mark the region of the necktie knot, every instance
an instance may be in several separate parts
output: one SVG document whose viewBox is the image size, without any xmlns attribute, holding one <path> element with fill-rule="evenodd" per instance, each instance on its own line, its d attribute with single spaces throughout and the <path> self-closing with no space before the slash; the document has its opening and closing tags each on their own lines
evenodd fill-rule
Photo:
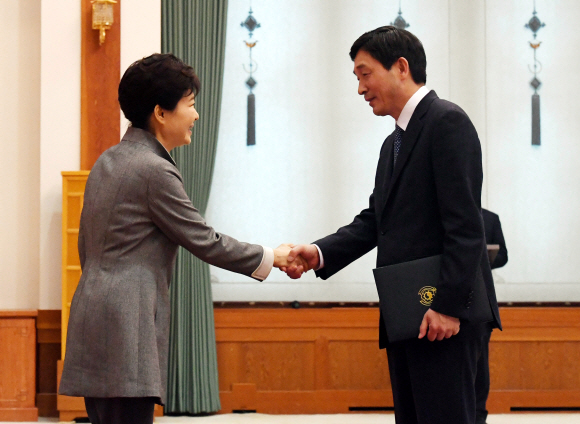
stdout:
<svg viewBox="0 0 580 424">
<path fill-rule="evenodd" d="M 396 126 L 394 133 L 394 161 L 393 165 L 395 165 L 397 160 L 398 155 L 401 147 L 404 130 L 397 125 Z"/>
</svg>

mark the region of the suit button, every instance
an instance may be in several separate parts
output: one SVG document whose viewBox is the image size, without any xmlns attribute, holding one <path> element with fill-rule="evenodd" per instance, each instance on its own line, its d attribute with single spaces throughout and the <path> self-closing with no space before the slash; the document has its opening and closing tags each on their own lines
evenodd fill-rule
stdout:
<svg viewBox="0 0 580 424">
<path fill-rule="evenodd" d="M 384 235 L 386 234 L 386 231 L 381 231 L 381 234 Z"/>
</svg>

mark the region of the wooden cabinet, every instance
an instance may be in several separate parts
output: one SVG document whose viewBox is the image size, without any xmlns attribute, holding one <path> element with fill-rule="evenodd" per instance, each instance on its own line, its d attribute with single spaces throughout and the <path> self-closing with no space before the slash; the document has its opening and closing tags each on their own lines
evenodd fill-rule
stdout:
<svg viewBox="0 0 580 424">
<path fill-rule="evenodd" d="M 66 344 L 67 326 L 70 313 L 70 305 L 81 275 L 80 262 L 78 252 L 78 236 L 80 219 L 84 198 L 84 192 L 89 171 L 77 171 L 75 172 L 62 172 L 63 180 L 62 229 L 62 324 L 61 359 L 64 359 Z"/>
<path fill-rule="evenodd" d="M 0 365 L 0 414 L 0 421 L 36 421 L 38 417 L 38 411 L 35 405 L 36 386 L 35 382 L 36 368 L 36 322 L 37 311 L 0 311 Z"/>
<path fill-rule="evenodd" d="M 62 362 L 65 356 L 67 331 L 71 302 L 81 276 L 81 270 L 78 252 L 78 237 L 81 211 L 83 206 L 86 181 L 90 171 L 76 171 L 72 172 L 62 172 L 63 181 L 62 216 L 62 281 L 61 350 L 61 359 L 57 367 L 57 381 L 59 385 L 62 372 Z M 84 400 L 79 398 L 57 395 L 57 407 L 61 421 L 71 421 L 78 417 L 87 417 L 84 405 Z"/>
</svg>

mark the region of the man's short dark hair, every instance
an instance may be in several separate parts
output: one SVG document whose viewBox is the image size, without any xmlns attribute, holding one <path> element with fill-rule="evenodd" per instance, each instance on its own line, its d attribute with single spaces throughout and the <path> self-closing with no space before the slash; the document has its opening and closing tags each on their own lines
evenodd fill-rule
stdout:
<svg viewBox="0 0 580 424">
<path fill-rule="evenodd" d="M 154 54 L 132 63 L 121 78 L 118 90 L 118 100 L 122 111 L 133 127 L 144 129 L 148 129 L 148 121 L 156 105 L 170 111 L 174 110 L 181 98 L 192 93 L 196 96 L 200 89 L 200 82 L 192 67 L 188 65 L 172 54 Z"/>
<path fill-rule="evenodd" d="M 360 50 L 365 51 L 382 64 L 385 69 L 389 70 L 392 66 L 400 57 L 404 57 L 408 61 L 412 78 L 415 83 L 420 84 L 426 84 L 426 55 L 422 44 L 418 38 L 408 31 L 392 26 L 384 26 L 365 33 L 356 40 L 352 46 L 350 52 L 350 56 L 353 61 Z"/>
</svg>

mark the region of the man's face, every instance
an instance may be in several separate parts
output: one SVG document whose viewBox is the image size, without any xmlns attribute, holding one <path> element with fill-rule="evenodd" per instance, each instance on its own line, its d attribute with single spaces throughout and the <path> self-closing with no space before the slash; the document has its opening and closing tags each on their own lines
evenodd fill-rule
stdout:
<svg viewBox="0 0 580 424">
<path fill-rule="evenodd" d="M 358 89 L 358 93 L 363 96 L 372 108 L 375 115 L 379 116 L 394 115 L 397 111 L 396 100 L 400 91 L 401 83 L 398 70 L 397 63 L 393 64 L 390 70 L 385 69 L 381 63 L 375 59 L 367 51 L 359 50 L 354 61 L 354 72 L 359 82 Z"/>
</svg>

